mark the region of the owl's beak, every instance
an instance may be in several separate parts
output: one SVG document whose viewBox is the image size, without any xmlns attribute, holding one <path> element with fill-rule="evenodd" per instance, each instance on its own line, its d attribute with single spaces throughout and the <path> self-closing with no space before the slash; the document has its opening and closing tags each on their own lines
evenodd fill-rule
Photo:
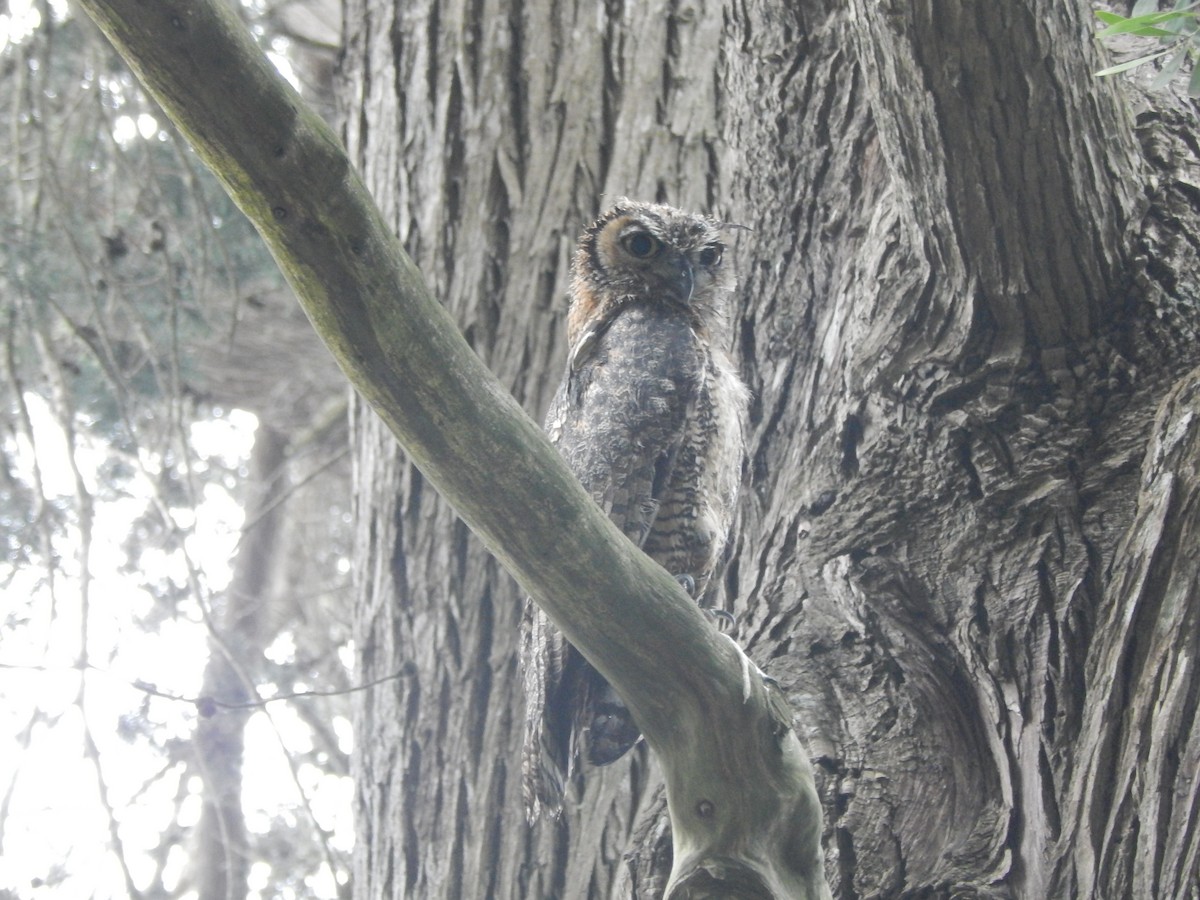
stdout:
<svg viewBox="0 0 1200 900">
<path fill-rule="evenodd" d="M 680 299 L 685 305 L 690 303 L 694 287 L 694 273 L 690 262 L 684 254 L 677 254 L 671 261 L 672 275 L 675 281 L 675 288 Z"/>
</svg>

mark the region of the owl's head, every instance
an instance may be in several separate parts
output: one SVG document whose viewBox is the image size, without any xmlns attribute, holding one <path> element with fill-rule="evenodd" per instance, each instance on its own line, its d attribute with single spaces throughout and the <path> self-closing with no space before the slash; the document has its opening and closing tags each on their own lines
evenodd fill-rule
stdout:
<svg viewBox="0 0 1200 900">
<path fill-rule="evenodd" d="M 641 301 L 669 303 L 691 312 L 697 327 L 709 329 L 723 316 L 725 298 L 733 284 L 733 274 L 724 264 L 726 226 L 714 219 L 665 206 L 622 199 L 583 231 L 574 260 L 570 331 L 576 333 L 612 315 L 627 303 Z"/>
</svg>

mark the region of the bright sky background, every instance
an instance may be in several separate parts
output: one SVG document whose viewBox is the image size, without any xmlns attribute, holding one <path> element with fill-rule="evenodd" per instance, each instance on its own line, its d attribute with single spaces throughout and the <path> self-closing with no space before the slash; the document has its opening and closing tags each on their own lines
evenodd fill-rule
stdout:
<svg viewBox="0 0 1200 900">
<path fill-rule="evenodd" d="M 110 851 L 109 821 L 100 800 L 95 769 L 86 756 L 82 714 L 78 699 L 82 675 L 71 667 L 78 654 L 81 605 L 77 565 L 78 533 L 72 527 L 57 549 L 71 578 L 57 580 L 55 609 L 42 571 L 22 571 L 0 595 L 0 610 L 7 616 L 32 599 L 35 616 L 20 642 L 9 636 L 0 650 L 0 786 L 19 774 L 4 825 L 4 853 L 0 860 L 0 886 L 31 900 L 101 900 L 126 897 L 123 877 Z M 89 659 L 101 669 L 82 676 L 89 725 L 97 745 L 110 804 L 118 811 L 121 837 L 136 880 L 150 878 L 151 858 L 138 850 L 156 847 L 169 822 L 182 767 L 137 797 L 149 774 L 163 767 L 162 757 L 142 738 L 127 740 L 117 734 L 124 720 L 149 722 L 157 737 L 189 739 L 197 717 L 192 704 L 149 697 L 132 684 L 145 681 L 168 693 L 194 697 L 199 691 L 206 658 L 206 630 L 196 609 L 187 622 L 167 621 L 157 633 L 146 633 L 135 621 L 155 600 L 119 568 L 126 555 L 120 546 L 151 487 L 135 478 L 128 487 L 135 496 L 97 503 L 89 623 Z M 248 725 L 243 800 L 249 830 L 265 833 L 273 816 L 294 816 L 299 802 L 279 741 L 298 751 L 308 749 L 309 732 L 292 709 L 279 702 L 252 717 Z M 230 561 L 244 516 L 229 492 L 209 484 L 187 544 L 210 590 L 221 590 L 230 578 Z M 313 767 L 301 767 L 300 776 L 319 822 L 335 833 L 334 846 L 348 852 L 352 844 L 351 779 L 328 776 Z M 224 418 L 193 425 L 191 439 L 198 456 L 236 465 L 248 457 L 256 424 L 253 416 L 236 411 Z M 74 493 L 65 440 L 45 402 L 28 394 L 47 495 L 68 498 Z M 155 551 L 144 554 L 142 576 L 184 579 L 182 556 Z M 76 457 L 89 489 L 97 491 L 96 472 L 106 453 L 84 443 Z M 326 871 L 323 883 L 307 884 L 308 897 L 336 897 L 332 874 Z M 199 814 L 198 783 L 192 783 L 183 825 L 193 825 Z M 347 719 L 332 722 L 342 749 L 349 751 L 352 730 Z M 71 875 L 57 886 L 33 887 L 58 866 Z M 20 477 L 30 478 L 32 448 L 19 444 Z M 270 871 L 261 863 L 251 873 L 252 886 L 264 888 Z M 23 749 L 22 733 L 37 709 L 43 713 Z M 184 847 L 173 854 L 173 878 L 178 878 L 185 860 Z"/>
<path fill-rule="evenodd" d="M 87 627 L 89 660 L 96 668 L 81 674 L 73 665 L 79 657 L 82 607 L 72 469 L 65 438 L 45 402 L 27 394 L 46 496 L 59 499 L 68 519 L 67 534 L 55 543 L 63 568 L 52 589 L 43 570 L 21 570 L 0 593 L 0 623 L 31 608 L 31 621 L 5 628 L 0 646 L 0 792 L 17 776 L 3 821 L 0 887 L 25 900 L 103 900 L 126 897 L 124 878 L 112 853 L 109 817 L 98 791 L 105 786 L 135 881 L 149 880 L 152 863 L 145 851 L 157 846 L 172 817 L 182 766 L 139 795 L 149 777 L 163 767 L 163 757 L 137 729 L 151 728 L 156 744 L 167 738 L 189 740 L 197 720 L 193 704 L 148 696 L 133 683 L 149 683 L 170 694 L 193 698 L 199 691 L 207 656 L 207 632 L 196 607 L 150 634 L 137 621 L 156 601 L 139 583 L 143 580 L 187 580 L 182 552 L 144 551 L 137 577 L 122 572 L 123 544 L 134 519 L 144 511 L 158 461 L 142 457 L 145 472 L 123 486 L 128 496 L 101 500 L 98 471 L 107 453 L 81 436 L 75 460 L 96 502 L 90 570 L 92 578 Z M 251 832 L 265 833 L 274 817 L 294 817 L 301 804 L 280 744 L 299 752 L 308 749 L 309 731 L 288 703 L 274 703 L 248 720 L 242 804 Z M 191 532 L 185 544 L 209 593 L 226 586 L 244 514 L 229 490 L 209 483 L 196 510 L 172 509 L 178 525 Z M 320 825 L 333 833 L 333 847 L 348 853 L 352 844 L 351 781 L 302 765 L 298 776 Z M 235 466 L 248 458 L 257 422 L 251 414 L 235 411 L 192 427 L 190 439 L 198 458 Z M 0 49 L 25 40 L 42 21 L 34 0 L 10 0 L 0 8 Z M 113 136 L 122 144 L 159 136 L 162 125 L 152 114 L 116 117 Z M 20 467 L 15 474 L 30 484 L 35 450 L 20 438 L 12 449 Z M 193 825 L 200 815 L 199 782 L 190 780 L 182 825 Z M 320 898 L 337 896 L 332 874 L 328 870 L 300 896 Z M 85 754 L 84 711 L 98 750 L 102 778 Z M 251 899 L 268 885 L 269 867 L 259 862 L 251 870 Z M 294 86 L 296 77 L 280 44 L 266 53 Z M 330 723 L 343 751 L 349 752 L 353 732 L 347 719 Z M 168 884 L 184 870 L 185 846 L 172 852 Z M 48 0 L 52 15 L 61 21 L 71 14 L 66 0 Z M 271 649 L 284 662 L 290 653 L 286 634 Z M 67 876 L 56 884 L 37 886 L 57 871 Z"/>
</svg>

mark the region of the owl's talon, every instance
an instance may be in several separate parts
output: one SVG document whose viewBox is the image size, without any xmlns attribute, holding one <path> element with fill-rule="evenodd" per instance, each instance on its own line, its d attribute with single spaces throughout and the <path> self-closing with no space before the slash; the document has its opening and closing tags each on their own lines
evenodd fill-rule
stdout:
<svg viewBox="0 0 1200 900">
<path fill-rule="evenodd" d="M 695 580 L 691 575 L 685 574 L 675 576 L 676 580 L 680 585 L 687 592 L 690 597 L 694 597 L 696 585 Z"/>
<path fill-rule="evenodd" d="M 703 608 L 703 611 L 714 620 L 714 624 L 721 633 L 731 633 L 736 629 L 737 623 L 737 617 L 733 614 L 724 609 L 710 608 Z"/>
</svg>

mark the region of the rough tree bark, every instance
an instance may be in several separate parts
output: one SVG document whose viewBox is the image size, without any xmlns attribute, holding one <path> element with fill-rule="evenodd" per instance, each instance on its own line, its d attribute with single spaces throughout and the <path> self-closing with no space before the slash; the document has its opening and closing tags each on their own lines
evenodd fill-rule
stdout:
<svg viewBox="0 0 1200 900">
<path fill-rule="evenodd" d="M 652 5 L 349 0 L 342 88 L 346 142 L 385 212 L 477 351 L 534 415 L 541 415 L 562 369 L 563 293 L 570 244 L 583 223 L 621 193 L 711 211 L 753 228 L 740 236 L 739 349 L 754 396 L 750 463 L 732 559 L 721 586 L 754 659 L 787 688 L 823 777 L 830 881 L 839 897 L 1189 897 L 1197 892 L 1195 608 L 1195 341 L 1196 150 L 1192 109 L 1091 77 L 1099 66 L 1086 3 L 898 4 L 696 0 L 663 10 Z M 517 767 L 522 707 L 514 653 L 520 594 L 371 417 L 359 416 L 356 433 L 362 593 L 358 605 L 364 680 L 403 670 L 405 679 L 365 694 L 359 714 L 359 897 L 654 897 L 671 862 L 645 756 L 590 778 L 588 800 L 561 820 L 527 829 L 521 819 Z"/>
</svg>

